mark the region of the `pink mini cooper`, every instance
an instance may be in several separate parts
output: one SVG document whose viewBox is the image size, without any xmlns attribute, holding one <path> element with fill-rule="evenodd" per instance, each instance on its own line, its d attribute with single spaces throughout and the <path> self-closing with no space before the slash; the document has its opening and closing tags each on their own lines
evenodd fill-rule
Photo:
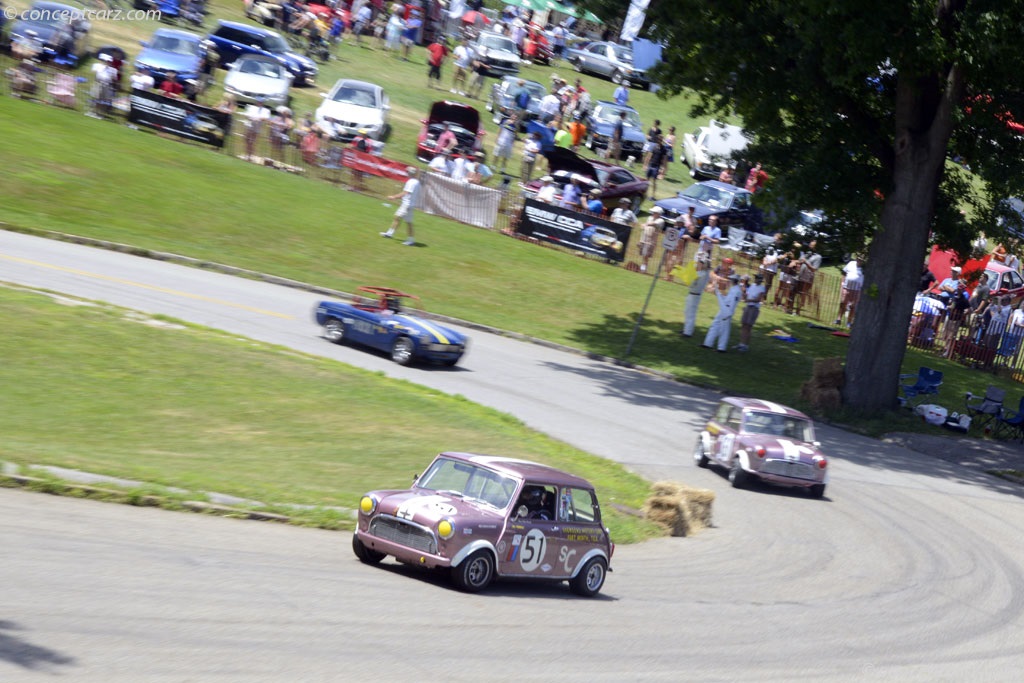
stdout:
<svg viewBox="0 0 1024 683">
<path fill-rule="evenodd" d="M 581 596 L 595 596 L 602 588 L 614 548 L 608 530 L 602 525 L 599 504 L 593 487 L 586 480 L 541 464 L 504 457 L 448 452 L 439 454 L 409 490 L 370 491 L 360 499 L 357 528 L 352 541 L 354 554 L 365 564 L 376 564 L 389 554 L 399 562 L 431 568 L 450 568 L 453 582 L 461 589 L 473 593 L 482 590 L 496 577 L 504 577 L 569 582 L 570 589 Z"/>
<path fill-rule="evenodd" d="M 731 397 L 723 399 L 699 436 L 694 453 L 695 462 L 702 468 L 714 464 L 727 468 L 730 481 L 735 488 L 742 488 L 749 482 L 759 480 L 774 484 L 806 489 L 811 497 L 822 498 L 828 482 L 828 462 L 815 439 L 813 422 L 806 415 L 790 408 L 764 400 Z"/>
</svg>

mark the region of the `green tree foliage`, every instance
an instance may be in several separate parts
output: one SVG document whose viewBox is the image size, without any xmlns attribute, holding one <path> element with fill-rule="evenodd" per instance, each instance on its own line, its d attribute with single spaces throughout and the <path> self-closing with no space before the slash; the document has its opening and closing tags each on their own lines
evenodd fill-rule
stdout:
<svg viewBox="0 0 1024 683">
<path fill-rule="evenodd" d="M 847 249 L 863 249 L 868 256 L 865 287 L 847 355 L 845 401 L 853 409 L 872 413 L 893 407 L 920 265 L 931 240 L 964 251 L 979 230 L 998 239 L 995 221 L 1000 199 L 1021 194 L 1024 176 L 1016 171 L 1024 146 L 1014 120 L 1024 122 L 1023 53 L 1017 46 L 1024 15 L 1023 0 L 726 0 L 652 0 L 643 34 L 667 46 L 655 76 L 667 97 L 685 90 L 698 93 L 697 114 L 737 114 L 755 139 L 748 156 L 763 163 L 773 177 L 766 199 L 777 206 L 824 209 Z M 587 7 L 620 19 L 625 6 L 597 0 Z"/>
</svg>

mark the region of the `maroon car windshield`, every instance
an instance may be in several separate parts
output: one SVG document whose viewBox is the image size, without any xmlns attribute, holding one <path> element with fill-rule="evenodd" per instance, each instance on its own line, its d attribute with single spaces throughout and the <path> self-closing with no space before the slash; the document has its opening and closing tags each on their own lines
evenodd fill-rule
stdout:
<svg viewBox="0 0 1024 683">
<path fill-rule="evenodd" d="M 417 488 L 448 494 L 459 498 L 476 500 L 500 509 L 507 508 L 518 487 L 517 480 L 481 466 L 460 460 L 438 457 L 416 483 Z"/>
</svg>

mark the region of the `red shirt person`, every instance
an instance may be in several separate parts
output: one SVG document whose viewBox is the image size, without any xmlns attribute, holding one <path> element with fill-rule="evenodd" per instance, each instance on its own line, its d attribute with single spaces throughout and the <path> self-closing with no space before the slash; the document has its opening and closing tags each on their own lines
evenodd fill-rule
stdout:
<svg viewBox="0 0 1024 683">
<path fill-rule="evenodd" d="M 180 97 L 183 92 L 183 85 L 177 81 L 176 72 L 167 72 L 165 78 L 161 84 L 159 89 L 165 96 L 172 97 Z"/>
</svg>

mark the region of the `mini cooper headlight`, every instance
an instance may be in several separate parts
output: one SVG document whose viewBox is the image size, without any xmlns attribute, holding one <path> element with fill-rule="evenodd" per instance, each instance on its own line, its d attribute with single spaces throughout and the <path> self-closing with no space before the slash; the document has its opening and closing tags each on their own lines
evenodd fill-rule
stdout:
<svg viewBox="0 0 1024 683">
<path fill-rule="evenodd" d="M 453 536 L 455 532 L 455 527 L 453 522 L 446 518 L 439 521 L 437 528 L 438 535 L 443 539 L 447 540 Z"/>
<path fill-rule="evenodd" d="M 361 498 L 359 505 L 360 510 L 363 514 L 368 515 L 372 514 L 376 510 L 378 502 L 375 496 L 370 495 L 366 495 Z"/>
</svg>

